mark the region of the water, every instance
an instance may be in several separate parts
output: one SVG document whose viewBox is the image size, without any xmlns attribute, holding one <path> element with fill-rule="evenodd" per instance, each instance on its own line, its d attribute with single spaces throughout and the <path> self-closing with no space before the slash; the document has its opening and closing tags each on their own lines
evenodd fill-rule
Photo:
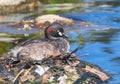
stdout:
<svg viewBox="0 0 120 84">
<path fill-rule="evenodd" d="M 71 50 L 75 49 L 78 45 L 81 45 L 81 49 L 77 52 L 76 51 L 77 56 L 78 56 L 83 60 L 99 66 L 104 70 L 112 75 L 112 79 L 108 81 L 108 84 L 120 84 L 120 51 L 119 53 L 120 49 L 120 1 L 118 0 L 83 0 L 82 2 L 77 3 L 78 5 L 74 6 L 70 5 L 75 3 L 69 3 L 71 4 L 67 5 L 67 9 L 61 9 L 63 8 L 58 5 L 59 4 L 51 6 L 47 5 L 49 8 L 48 10 L 47 8 L 42 12 L 45 14 L 50 13 L 54 14 L 58 13 L 62 16 L 76 20 L 81 21 L 85 21 L 89 23 L 89 26 L 85 28 L 78 27 L 76 23 L 69 31 L 66 29 L 68 34 L 71 38 L 70 37 L 71 46 Z M 18 28 L 14 28 L 6 25 L 8 24 L 7 22 L 19 21 L 23 19 L 24 17 L 29 16 L 30 19 L 32 17 L 37 14 L 29 13 L 23 17 L 24 14 L 18 14 L 19 17 L 14 16 L 14 13 L 11 17 L 7 18 L 0 20 L 1 21 L 0 32 L 1 30 L 0 37 L 0 54 L 2 54 L 8 51 L 13 46 L 15 42 L 27 39 L 29 37 L 24 37 L 24 34 L 30 34 L 29 38 L 33 37 L 38 36 L 40 35 L 35 33 L 39 30 L 35 29 L 33 29 L 29 31 L 18 30 Z M 83 55 L 87 55 L 88 56 L 83 56 Z"/>
</svg>

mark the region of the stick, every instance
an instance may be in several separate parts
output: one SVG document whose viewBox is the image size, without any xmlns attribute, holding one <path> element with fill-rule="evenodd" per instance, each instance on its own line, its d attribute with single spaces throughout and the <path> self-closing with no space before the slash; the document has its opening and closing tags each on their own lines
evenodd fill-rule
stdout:
<svg viewBox="0 0 120 84">
<path fill-rule="evenodd" d="M 104 81 L 108 80 L 109 78 L 106 73 L 102 72 L 99 70 L 91 67 L 87 65 L 86 68 L 82 68 L 85 70 L 95 74 L 100 77 L 101 80 Z"/>
<path fill-rule="evenodd" d="M 23 76 L 27 75 L 34 66 L 32 66 L 28 69 L 27 70 L 24 74 Z"/>
<path fill-rule="evenodd" d="M 13 80 L 12 82 L 14 83 L 17 79 L 24 71 L 24 69 L 22 69 L 16 76 Z"/>
</svg>

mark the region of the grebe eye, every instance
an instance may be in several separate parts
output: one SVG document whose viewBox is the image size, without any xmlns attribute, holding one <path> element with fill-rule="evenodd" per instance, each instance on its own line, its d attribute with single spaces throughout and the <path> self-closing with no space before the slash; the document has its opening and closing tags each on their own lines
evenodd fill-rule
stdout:
<svg viewBox="0 0 120 84">
<path fill-rule="evenodd" d="M 60 36 L 62 36 L 62 34 L 58 29 L 57 31 Z"/>
</svg>

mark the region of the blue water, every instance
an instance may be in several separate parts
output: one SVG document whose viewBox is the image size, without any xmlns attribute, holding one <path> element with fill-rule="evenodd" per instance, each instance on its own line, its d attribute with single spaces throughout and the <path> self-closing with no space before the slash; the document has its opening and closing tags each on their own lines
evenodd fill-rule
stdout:
<svg viewBox="0 0 120 84">
<path fill-rule="evenodd" d="M 76 53 L 81 59 L 90 63 L 95 64 L 99 66 L 104 70 L 110 74 L 111 74 L 112 78 L 112 79 L 108 81 L 108 84 L 120 84 L 120 6 L 114 6 L 110 5 L 112 6 L 107 6 L 99 7 L 101 6 L 92 7 L 84 9 L 84 10 L 88 10 L 90 11 L 81 12 L 78 10 L 71 14 L 65 15 L 65 17 L 72 18 L 72 19 L 85 21 L 90 23 L 98 25 L 99 27 L 104 26 L 105 28 L 105 25 L 108 29 L 101 28 L 103 29 L 98 31 L 94 30 L 87 30 L 83 32 L 82 33 L 81 29 L 77 31 L 83 34 L 81 35 L 85 38 L 86 42 L 80 50 Z M 72 46 L 70 47 L 74 48 L 80 44 L 75 43 L 70 45 Z M 76 33 L 72 32 L 73 37 L 76 38 L 77 38 L 78 34 L 77 36 Z M 80 56 L 83 54 L 87 54 L 87 56 Z M 89 0 L 84 0 L 87 1 L 91 1 Z M 114 1 L 116 0 L 112 0 L 110 1 Z M 102 1 L 103 0 L 98 0 L 100 1 Z"/>
</svg>

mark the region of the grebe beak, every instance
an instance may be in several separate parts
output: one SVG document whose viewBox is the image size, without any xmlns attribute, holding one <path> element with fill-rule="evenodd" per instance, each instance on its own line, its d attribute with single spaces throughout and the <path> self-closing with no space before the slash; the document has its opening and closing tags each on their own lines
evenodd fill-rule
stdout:
<svg viewBox="0 0 120 84">
<path fill-rule="evenodd" d="M 62 32 L 62 37 L 66 39 L 70 38 L 67 36 L 69 35 L 67 35 L 63 33 Z"/>
<path fill-rule="evenodd" d="M 64 38 L 67 39 L 68 39 L 68 35 L 65 34 L 65 33 L 58 30 L 57 33 L 58 31 L 59 36 Z"/>
</svg>

